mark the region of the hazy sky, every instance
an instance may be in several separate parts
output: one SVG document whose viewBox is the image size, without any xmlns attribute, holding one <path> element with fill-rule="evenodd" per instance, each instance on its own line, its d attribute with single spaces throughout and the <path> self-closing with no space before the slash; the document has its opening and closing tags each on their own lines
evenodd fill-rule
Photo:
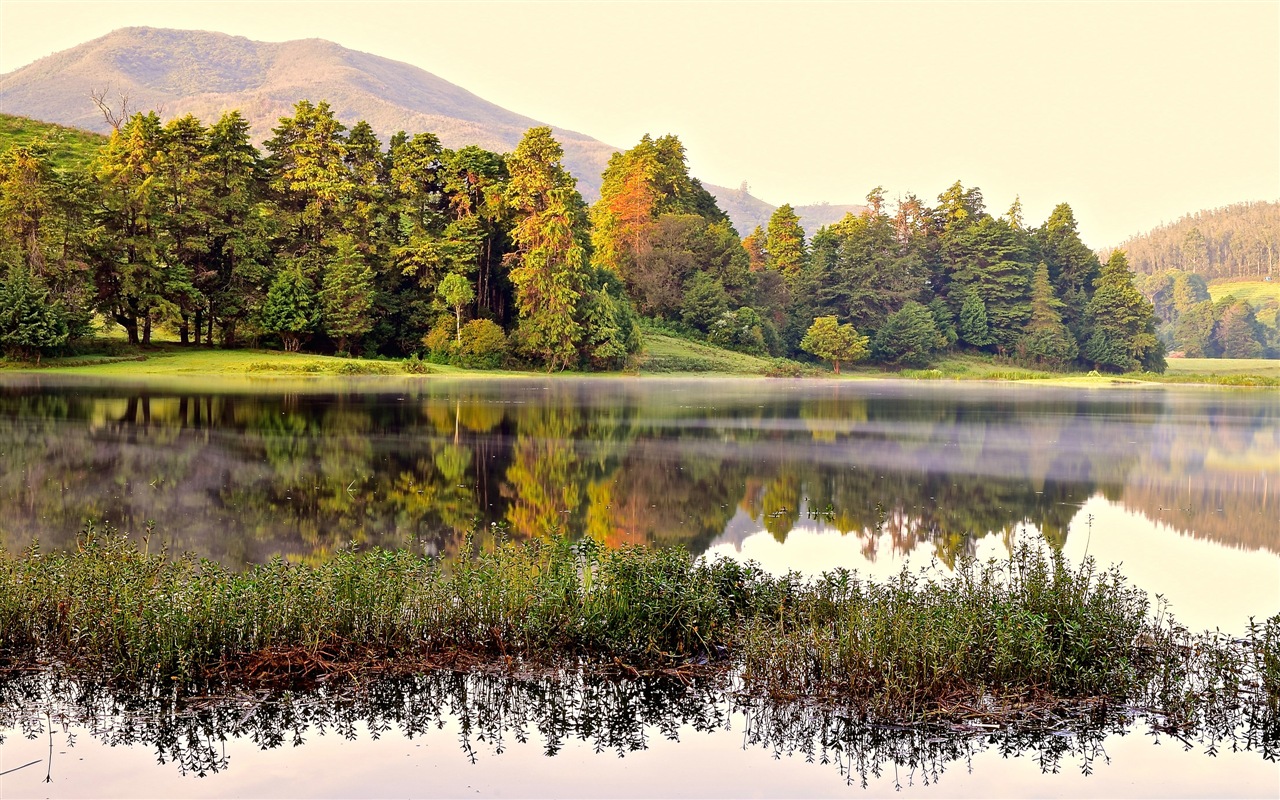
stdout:
<svg viewBox="0 0 1280 800">
<path fill-rule="evenodd" d="M 746 180 L 754 194 L 773 203 L 858 202 L 878 183 L 892 197 L 911 191 L 930 200 L 956 179 L 983 189 L 990 211 L 1002 213 L 1019 193 L 1028 222 L 1039 224 L 1058 201 L 1071 202 L 1087 242 L 1099 248 L 1194 210 L 1245 200 L 1280 200 L 1280 2 L 1121 3 L 619 2 L 113 2 L 0 0 L 0 73 L 130 24 L 213 30 L 269 41 L 316 37 L 417 65 L 508 109 L 628 148 L 644 133 L 676 133 L 687 146 L 692 173 L 712 183 L 734 186 Z"/>
</svg>

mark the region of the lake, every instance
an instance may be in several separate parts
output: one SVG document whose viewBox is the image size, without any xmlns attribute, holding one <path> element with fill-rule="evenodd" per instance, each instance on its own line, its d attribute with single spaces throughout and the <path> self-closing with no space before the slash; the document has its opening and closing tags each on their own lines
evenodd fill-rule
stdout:
<svg viewBox="0 0 1280 800">
<path fill-rule="evenodd" d="M 11 375 L 0 378 L 0 537 L 5 549 L 70 547 L 88 519 L 235 567 L 271 559 L 322 560 L 341 547 L 377 545 L 445 556 L 503 537 L 590 536 L 608 545 L 680 545 L 711 556 L 753 559 L 770 571 L 814 575 L 839 565 L 882 578 L 905 568 L 946 571 L 964 557 L 1001 558 L 1018 540 L 1042 541 L 1070 556 L 1114 563 L 1190 628 L 1242 633 L 1250 619 L 1280 612 L 1280 392 L 1193 388 L 1061 388 L 1003 384 L 873 381 L 563 379 L 238 381 L 220 390 L 200 382 L 129 383 Z M 3 796 L 111 796 L 472 794 L 670 796 L 925 794 L 948 796 L 1278 795 L 1277 732 L 1235 732 L 1215 744 L 1156 735 L 1144 720 L 1060 729 L 1037 739 L 980 731 L 900 731 L 861 727 L 831 711 L 759 707 L 718 687 L 647 688 L 592 684 L 570 676 L 556 686 L 457 676 L 377 689 L 372 697 L 317 696 L 289 701 L 231 699 L 179 715 L 158 699 L 92 698 L 68 687 L 9 686 L 1 719 L 0 773 L 39 760 L 0 778 Z"/>
</svg>

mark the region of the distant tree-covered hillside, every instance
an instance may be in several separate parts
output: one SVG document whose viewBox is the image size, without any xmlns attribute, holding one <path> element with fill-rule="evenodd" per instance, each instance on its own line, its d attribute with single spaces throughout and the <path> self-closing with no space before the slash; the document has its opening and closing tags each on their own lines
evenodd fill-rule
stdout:
<svg viewBox="0 0 1280 800">
<path fill-rule="evenodd" d="M 1280 202 L 1246 202 L 1206 211 L 1200 211 L 1126 241 L 1117 248 L 1125 251 L 1135 272 L 1150 275 L 1177 270 L 1198 275 L 1206 279 L 1280 276 Z"/>
</svg>

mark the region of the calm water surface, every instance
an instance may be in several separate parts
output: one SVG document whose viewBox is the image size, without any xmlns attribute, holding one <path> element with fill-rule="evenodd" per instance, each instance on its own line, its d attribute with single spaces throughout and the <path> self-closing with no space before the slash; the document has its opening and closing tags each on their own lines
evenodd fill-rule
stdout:
<svg viewBox="0 0 1280 800">
<path fill-rule="evenodd" d="M 268 382 L 222 393 L 182 383 L 149 386 L 6 376 L 0 388 L 0 542 L 12 552 L 38 538 L 44 547 L 68 547 L 88 518 L 169 543 L 236 567 L 278 556 L 310 562 L 354 542 L 449 555 L 463 546 L 465 531 L 524 538 L 562 531 L 611 543 L 682 544 L 694 551 L 756 560 L 770 570 L 814 574 L 839 565 L 882 577 L 904 567 L 946 570 L 961 556 L 1000 557 L 1021 537 L 1122 567 L 1133 583 L 1168 600 L 1176 617 L 1192 628 L 1241 632 L 1249 619 L 1280 612 L 1280 393 L 1270 391 L 1081 389 L 932 383 L 679 380 L 324 381 L 281 388 Z M 593 700 L 589 689 L 543 701 L 545 708 L 489 720 L 490 729 L 467 722 L 524 687 L 468 689 L 482 704 L 433 694 L 435 719 L 413 718 L 397 700 L 375 714 L 349 714 L 339 724 L 315 710 L 334 703 L 317 698 L 286 735 L 266 732 L 243 702 L 194 729 L 188 721 L 129 734 L 167 713 L 151 706 L 123 709 L 31 694 L 50 717 L 1 717 L 0 773 L 40 758 L 40 764 L 0 777 L 0 795 L 13 796 L 465 794 L 739 796 L 902 794 L 1044 796 L 1279 795 L 1274 730 L 1269 761 L 1254 743 L 1187 743 L 1155 735 L 1141 722 L 1101 730 L 1057 731 L 1045 744 L 956 732 L 910 741 L 810 717 L 789 719 L 733 703 L 717 692 L 652 702 L 648 713 L 630 700 Z"/>
</svg>

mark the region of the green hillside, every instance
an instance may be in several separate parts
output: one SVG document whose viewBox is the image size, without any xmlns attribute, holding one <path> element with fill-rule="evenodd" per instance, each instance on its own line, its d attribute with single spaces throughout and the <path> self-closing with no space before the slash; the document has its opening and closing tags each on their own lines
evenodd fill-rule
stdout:
<svg viewBox="0 0 1280 800">
<path fill-rule="evenodd" d="M 1280 308 L 1280 280 L 1215 280 L 1208 283 L 1208 290 L 1213 301 L 1217 302 L 1229 296 L 1249 303 L 1257 312 L 1257 319 L 1276 328 L 1279 321 L 1276 314 Z"/>
<path fill-rule="evenodd" d="M 62 170 L 70 167 L 87 164 L 99 148 L 107 141 L 107 137 L 97 133 L 34 120 L 24 117 L 0 114 L 0 154 L 15 146 L 24 146 L 42 142 L 51 152 L 55 168 Z"/>
</svg>

